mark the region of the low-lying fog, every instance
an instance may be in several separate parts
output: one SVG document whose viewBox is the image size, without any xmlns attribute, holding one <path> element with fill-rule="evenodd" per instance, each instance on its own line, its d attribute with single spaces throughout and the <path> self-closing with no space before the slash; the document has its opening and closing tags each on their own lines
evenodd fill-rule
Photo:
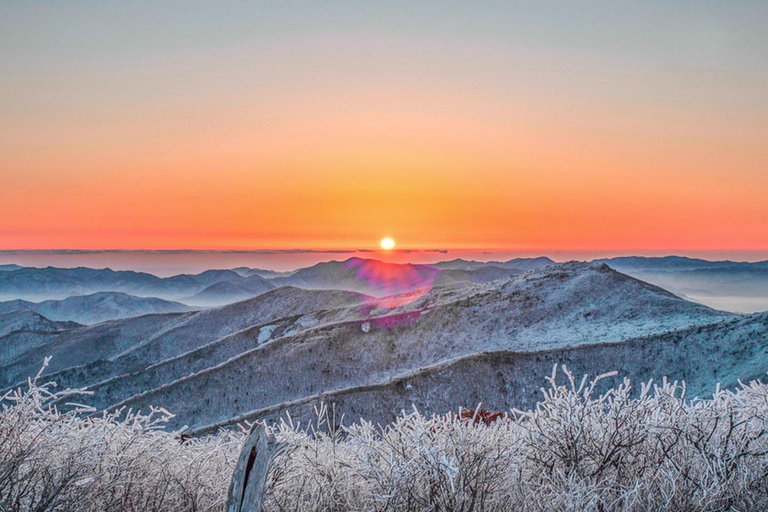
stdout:
<svg viewBox="0 0 768 512">
<path fill-rule="evenodd" d="M 741 313 L 753 313 L 757 312 L 768 311 L 768 297 L 721 296 L 717 296 L 705 295 L 706 296 L 687 295 L 686 298 L 719 310 Z"/>
</svg>

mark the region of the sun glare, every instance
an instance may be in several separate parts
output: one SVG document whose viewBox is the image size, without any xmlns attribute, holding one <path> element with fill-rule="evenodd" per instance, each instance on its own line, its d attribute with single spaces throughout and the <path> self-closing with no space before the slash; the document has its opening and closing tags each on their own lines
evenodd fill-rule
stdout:
<svg viewBox="0 0 768 512">
<path fill-rule="evenodd" d="M 383 250 L 392 250 L 395 246 L 395 241 L 390 237 L 385 237 L 380 241 L 380 245 Z"/>
</svg>

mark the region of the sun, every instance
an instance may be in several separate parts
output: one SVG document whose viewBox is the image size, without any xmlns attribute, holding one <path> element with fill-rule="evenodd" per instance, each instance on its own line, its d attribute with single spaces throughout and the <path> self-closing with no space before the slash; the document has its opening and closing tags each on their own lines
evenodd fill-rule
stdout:
<svg viewBox="0 0 768 512">
<path fill-rule="evenodd" d="M 383 250 L 392 250 L 395 246 L 395 242 L 393 238 L 389 237 L 385 237 L 380 241 L 380 245 Z"/>
</svg>

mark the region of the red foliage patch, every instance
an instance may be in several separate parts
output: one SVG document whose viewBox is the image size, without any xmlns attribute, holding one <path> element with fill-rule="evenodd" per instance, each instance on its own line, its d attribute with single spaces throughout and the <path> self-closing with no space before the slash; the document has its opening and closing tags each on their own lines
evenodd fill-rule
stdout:
<svg viewBox="0 0 768 512">
<path fill-rule="evenodd" d="M 476 411 L 475 410 L 463 409 L 460 414 L 451 413 L 447 418 L 456 418 L 462 420 L 470 420 L 474 425 L 478 425 L 481 422 L 487 426 L 498 420 L 503 419 L 507 417 L 506 413 L 495 411 L 489 411 L 481 408 L 480 410 Z"/>
<path fill-rule="evenodd" d="M 481 408 L 476 414 L 475 411 L 466 410 L 462 410 L 460 418 L 472 420 L 474 417 L 474 424 L 477 424 L 482 421 L 485 425 L 489 425 L 494 422 L 505 417 L 505 413 L 496 411 L 489 411 Z"/>
</svg>

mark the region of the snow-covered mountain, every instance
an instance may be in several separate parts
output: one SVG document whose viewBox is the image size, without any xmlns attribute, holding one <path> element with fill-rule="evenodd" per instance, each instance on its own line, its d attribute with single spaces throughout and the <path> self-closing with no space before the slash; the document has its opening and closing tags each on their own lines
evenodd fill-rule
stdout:
<svg viewBox="0 0 768 512">
<path fill-rule="evenodd" d="M 576 376 L 587 375 L 594 376 L 609 371 L 618 371 L 617 376 L 603 380 L 602 389 L 619 383 L 626 377 L 637 383 L 668 376 L 673 380 L 686 380 L 689 398 L 707 398 L 717 382 L 726 387 L 735 387 L 739 379 L 745 382 L 756 379 L 764 379 L 768 366 L 768 312 L 614 343 L 581 345 L 569 348 L 530 352 L 506 351 L 481 352 L 397 374 L 369 385 L 333 389 L 291 401 L 255 409 L 229 419 L 194 429 L 191 434 L 208 434 L 246 420 L 276 421 L 289 415 L 294 422 L 311 423 L 315 417 L 315 410 L 321 403 L 334 404 L 337 411 L 345 414 L 345 422 L 354 422 L 362 418 L 375 424 L 387 424 L 403 411 L 410 412 L 415 405 L 425 415 L 455 411 L 460 407 L 474 408 L 481 403 L 485 409 L 503 411 L 515 408 L 528 409 L 541 400 L 541 388 L 546 385 L 541 376 L 550 374 L 554 366 L 565 364 Z"/>
<path fill-rule="evenodd" d="M 305 318 L 300 321 L 311 326 L 327 320 L 322 311 L 342 307 L 362 307 L 364 313 L 371 308 L 364 303 L 370 298 L 356 293 L 343 291 L 313 291 L 282 287 L 249 300 L 217 308 L 183 313 L 147 315 L 134 318 L 106 322 L 89 327 L 62 332 L 60 336 L 48 340 L 12 363 L 0 369 L 0 388 L 22 381 L 36 372 L 45 357 L 52 356 L 48 374 L 75 367 L 74 373 L 56 376 L 56 380 L 67 386 L 80 387 L 97 380 L 135 371 L 164 360 L 173 358 L 214 341 L 244 330 L 285 317 L 300 317 L 304 315 L 319 315 L 319 319 Z"/>
<path fill-rule="evenodd" d="M 59 322 L 50 320 L 30 310 L 0 312 L 0 367 L 13 361 L 35 347 L 56 339 L 57 334 L 66 331 L 70 331 L 81 326 L 74 322 Z"/>
<path fill-rule="evenodd" d="M 199 311 L 150 315 L 43 332 L 17 329 L 0 338 L 0 352 L 0 389 L 20 382 L 36 372 L 45 356 L 53 356 L 45 375 L 67 387 L 86 387 L 95 393 L 78 400 L 99 408 L 165 406 L 177 413 L 173 425 L 199 428 L 230 423 L 240 417 L 275 417 L 286 410 L 303 417 L 322 399 L 339 401 L 340 411 L 386 421 L 413 403 L 430 412 L 483 403 L 499 408 L 528 404 L 543 382 L 536 380 L 556 362 L 567 362 L 580 372 L 596 373 L 616 369 L 636 377 L 669 375 L 709 389 L 717 378 L 726 383 L 760 374 L 768 358 L 766 315 L 743 316 L 711 309 L 597 263 L 550 264 L 539 259 L 539 268 L 526 272 L 489 264 L 451 262 L 442 269 L 436 266 L 383 264 L 374 260 L 356 259 L 308 267 L 290 276 L 299 287 L 289 286 L 284 277 L 268 280 L 255 275 L 258 282 L 277 287 L 241 302 Z M 206 274 L 214 288 L 253 279 L 218 271 Z M 357 291 L 325 289 L 333 285 Z"/>
<path fill-rule="evenodd" d="M 53 321 L 33 311 L 26 310 L 22 311 L 13 311 L 0 313 L 0 338 L 15 331 L 29 331 L 43 333 L 60 332 L 69 330 L 81 326 L 75 322 L 63 322 Z"/>
<path fill-rule="evenodd" d="M 527 353 L 567 349 L 583 345 L 618 343 L 628 339 L 729 320 L 735 316 L 683 300 L 661 289 L 626 276 L 599 264 L 570 263 L 545 268 L 482 285 L 467 285 L 447 290 L 438 288 L 414 301 L 390 310 L 374 308 L 367 318 L 330 323 L 260 344 L 227 361 L 125 401 L 120 404 L 143 408 L 151 404 L 176 403 L 193 392 L 198 400 L 175 407 L 179 424 L 195 426 L 223 421 L 244 410 L 264 409 L 334 390 L 373 386 L 395 377 L 458 358 L 498 351 Z"/>
<path fill-rule="evenodd" d="M 17 300 L 12 300 L 0 302 L 0 314 L 9 312 L 31 310 L 36 306 L 36 303 L 24 300 L 16 299 Z"/>
</svg>

